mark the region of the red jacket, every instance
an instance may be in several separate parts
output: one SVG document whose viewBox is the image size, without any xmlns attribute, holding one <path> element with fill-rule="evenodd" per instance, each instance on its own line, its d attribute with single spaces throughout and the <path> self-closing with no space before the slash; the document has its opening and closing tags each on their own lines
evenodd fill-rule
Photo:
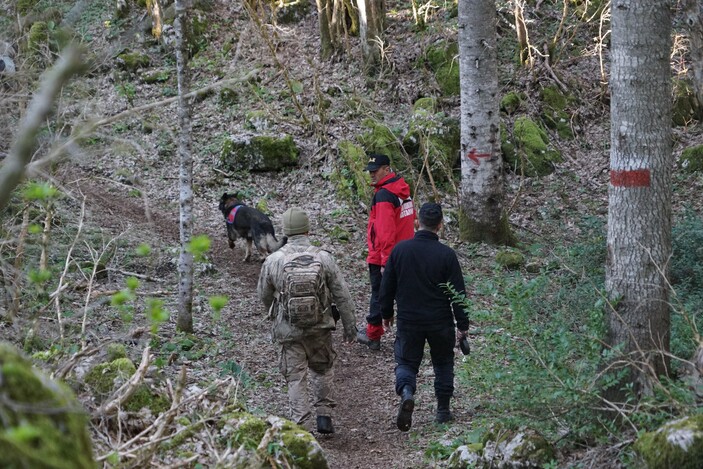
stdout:
<svg viewBox="0 0 703 469">
<path fill-rule="evenodd" d="M 393 173 L 391 173 L 374 186 L 375 190 L 371 205 L 370 215 L 367 230 L 367 238 L 368 250 L 367 263 L 384 266 L 394 246 L 400 241 L 412 238 L 414 234 L 415 209 L 410 194 L 410 188 L 403 178 Z"/>
</svg>

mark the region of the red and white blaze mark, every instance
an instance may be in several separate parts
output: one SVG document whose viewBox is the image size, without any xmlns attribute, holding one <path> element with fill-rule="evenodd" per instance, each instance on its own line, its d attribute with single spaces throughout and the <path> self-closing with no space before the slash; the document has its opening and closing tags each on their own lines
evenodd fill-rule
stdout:
<svg viewBox="0 0 703 469">
<path fill-rule="evenodd" d="M 651 173 L 649 169 L 638 169 L 634 170 L 610 170 L 610 182 L 613 187 L 650 187 L 651 183 Z"/>
</svg>

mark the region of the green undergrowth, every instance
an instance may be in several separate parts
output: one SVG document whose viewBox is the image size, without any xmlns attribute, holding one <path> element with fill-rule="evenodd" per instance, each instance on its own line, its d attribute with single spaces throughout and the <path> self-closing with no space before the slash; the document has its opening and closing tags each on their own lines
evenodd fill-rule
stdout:
<svg viewBox="0 0 703 469">
<path fill-rule="evenodd" d="M 652 430 L 674 417 L 698 412 L 694 393 L 681 381 L 678 364 L 669 379 L 661 378 L 660 385 L 654 387 L 653 395 L 641 398 L 638 406 L 624 406 L 627 424 L 602 410 L 608 406 L 600 397 L 602 386 L 618 382 L 624 376 L 603 373 L 603 364 L 614 351 L 604 347 L 607 320 L 604 287 L 606 256 L 606 228 L 604 220 L 589 218 L 580 222 L 581 239 L 569 245 L 536 244 L 521 247 L 528 256 L 541 259 L 541 269 L 534 273 L 524 270 L 510 271 L 495 266 L 491 275 L 473 274 L 466 278 L 468 298 L 462 299 L 471 313 L 473 351 L 457 371 L 457 387 L 476 409 L 470 432 L 481 432 L 497 422 L 510 429 L 531 428 L 540 432 L 561 449 L 568 451 L 583 445 L 595 445 L 634 427 L 639 431 Z M 703 313 L 703 220 L 689 213 L 675 224 L 671 269 L 673 281 L 672 330 L 672 352 L 679 357 L 689 360 L 695 348 L 694 338 Z M 451 446 L 472 443 L 468 433 Z M 442 458 L 447 450 L 444 446 L 429 452 Z"/>
</svg>

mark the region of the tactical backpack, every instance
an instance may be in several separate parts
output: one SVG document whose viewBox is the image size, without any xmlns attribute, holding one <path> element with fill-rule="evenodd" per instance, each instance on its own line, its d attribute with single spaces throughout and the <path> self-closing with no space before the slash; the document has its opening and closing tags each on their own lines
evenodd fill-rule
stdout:
<svg viewBox="0 0 703 469">
<path fill-rule="evenodd" d="M 324 273 L 320 256 L 320 250 L 313 245 L 304 251 L 292 251 L 284 255 L 283 278 L 283 287 L 280 300 L 283 307 L 285 319 L 289 321 L 292 326 L 303 329 L 313 327 L 322 321 L 325 307 L 325 301 L 327 296 L 326 285 L 324 281 Z"/>
</svg>

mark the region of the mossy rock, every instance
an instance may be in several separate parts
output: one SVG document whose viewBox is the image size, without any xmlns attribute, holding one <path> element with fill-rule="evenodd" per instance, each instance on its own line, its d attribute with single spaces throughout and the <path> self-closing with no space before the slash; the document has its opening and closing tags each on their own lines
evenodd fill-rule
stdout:
<svg viewBox="0 0 703 469">
<path fill-rule="evenodd" d="M 372 190 L 368 173 L 365 169 L 368 160 L 367 155 L 363 148 L 348 140 L 343 140 L 338 143 L 337 150 L 338 160 L 341 162 L 331 175 L 331 179 L 334 184 L 337 194 L 350 203 L 354 203 L 358 200 L 369 201 L 372 196 Z"/>
<path fill-rule="evenodd" d="M 84 379 L 85 384 L 95 393 L 99 401 L 103 399 L 120 387 L 136 372 L 136 368 L 133 362 L 127 357 L 121 357 L 106 363 L 102 363 L 95 366 L 87 373 Z M 136 412 L 146 407 L 156 414 L 164 411 L 169 407 L 169 403 L 167 399 L 151 392 L 150 388 L 146 384 L 141 384 L 129 398 L 124 402 L 124 410 L 131 412 Z"/>
<path fill-rule="evenodd" d="M 17 0 L 16 9 L 17 13 L 21 15 L 25 15 L 31 12 L 39 2 L 39 0 Z"/>
<path fill-rule="evenodd" d="M 546 464 L 555 459 L 556 455 L 554 447 L 541 435 L 537 431 L 530 429 L 526 429 L 516 433 L 512 439 L 499 449 L 501 450 L 503 461 L 508 462 L 507 466 L 518 467 L 544 467 Z"/>
<path fill-rule="evenodd" d="M 500 110 L 504 112 L 509 115 L 512 115 L 520 109 L 525 98 L 524 94 L 512 91 L 503 96 L 501 100 L 500 105 Z"/>
<path fill-rule="evenodd" d="M 567 106 L 574 100 L 572 97 L 566 96 L 555 86 L 547 86 L 541 90 L 541 98 L 543 106 L 542 118 L 548 127 L 557 131 L 560 137 L 566 139 L 570 139 L 574 137 L 571 125 L 571 116 L 567 111 Z"/>
<path fill-rule="evenodd" d="M 475 467 L 543 467 L 556 458 L 556 451 L 552 444 L 535 430 L 529 428 L 519 431 L 506 430 L 500 425 L 496 425 L 483 434 L 480 442 L 459 447 L 449 458 L 448 467 L 452 468 Z"/>
<path fill-rule="evenodd" d="M 425 97 L 417 99 L 413 105 L 413 114 L 424 112 L 430 114 L 435 114 L 438 110 L 438 106 L 437 99 L 433 97 Z"/>
<path fill-rule="evenodd" d="M 270 129 L 272 126 L 272 122 L 269 115 L 266 111 L 256 110 L 251 110 L 246 112 L 245 119 L 245 124 L 247 128 L 254 130 L 258 132 L 263 132 Z"/>
<path fill-rule="evenodd" d="M 117 65 L 123 70 L 130 72 L 135 72 L 139 69 L 149 67 L 151 60 L 148 55 L 138 52 L 128 51 L 122 53 L 117 56 Z"/>
<path fill-rule="evenodd" d="M 510 249 L 508 250 L 503 250 L 499 251 L 496 255 L 496 262 L 503 267 L 510 270 L 516 270 L 522 267 L 525 263 L 525 258 L 523 254 L 516 250 Z"/>
<path fill-rule="evenodd" d="M 301 427 L 293 424 L 283 429 L 281 436 L 281 440 L 284 446 L 291 457 L 294 467 L 302 469 L 325 469 L 329 467 L 323 451 L 319 444 L 311 434 Z"/>
<path fill-rule="evenodd" d="M 275 2 L 276 8 L 276 21 L 281 24 L 290 24 L 297 23 L 304 19 L 309 14 L 311 10 L 312 3 L 304 0 L 294 0 L 292 1 L 283 1 L 282 4 L 277 1 Z"/>
<path fill-rule="evenodd" d="M 674 100 L 672 110 L 672 118 L 674 126 L 681 126 L 690 125 L 692 121 L 701 117 L 701 110 L 696 98 L 692 85 L 686 80 L 674 80 Z"/>
<path fill-rule="evenodd" d="M 160 70 L 150 71 L 146 72 L 141 75 L 141 79 L 144 83 L 151 84 L 167 82 L 171 76 L 171 72 L 165 68 Z"/>
<path fill-rule="evenodd" d="M 231 107 L 235 105 L 239 102 L 239 93 L 235 90 L 231 88 L 227 87 L 222 87 L 219 92 L 219 101 L 220 105 L 226 108 Z"/>
<path fill-rule="evenodd" d="M 225 415 L 226 424 L 220 433 L 225 434 L 230 446 L 238 448 L 237 454 L 229 467 L 240 468 L 248 468 L 271 467 L 273 460 L 281 456 L 291 467 L 302 469 L 327 469 L 329 466 L 321 447 L 312 435 L 303 428 L 283 418 L 271 416 L 264 420 L 242 411 Z M 275 454 L 269 454 L 271 446 L 276 448 Z"/>
<path fill-rule="evenodd" d="M 417 172 L 421 172 L 426 154 L 430 166 L 424 170 L 430 171 L 434 181 L 439 182 L 451 180 L 455 169 L 459 167 L 460 133 L 460 124 L 458 119 L 446 116 L 443 112 L 432 113 L 427 108 L 416 104 L 415 110 L 411 119 L 408 131 L 403 139 L 403 148 L 410 157 Z M 429 101 L 426 105 L 431 109 Z"/>
<path fill-rule="evenodd" d="M 448 42 L 443 41 L 428 47 L 424 55 L 425 61 L 434 74 L 441 91 L 447 96 L 458 96 L 460 93 L 460 82 L 458 53 L 458 43 L 454 41 Z"/>
<path fill-rule="evenodd" d="M 554 172 L 554 164 L 562 161 L 561 154 L 550 147 L 548 134 L 528 117 L 519 117 L 514 123 L 512 137 L 508 135 L 507 129 L 501 125 L 501 149 L 506 163 L 512 171 L 518 174 L 524 173 L 527 177 L 544 176 Z"/>
<path fill-rule="evenodd" d="M 686 172 L 691 173 L 703 171 L 703 145 L 698 145 L 684 149 L 678 163 L 679 167 Z"/>
<path fill-rule="evenodd" d="M 108 361 L 112 361 L 123 358 L 127 358 L 127 352 L 126 348 L 124 344 L 116 343 L 112 343 L 107 346 L 107 351 Z"/>
<path fill-rule="evenodd" d="M 223 416 L 220 420 L 224 423 L 223 434 L 225 434 L 229 445 L 237 448 L 243 445 L 245 449 L 252 450 L 256 450 L 261 440 L 264 436 L 268 428 L 268 426 L 264 420 L 249 413 L 244 411 L 236 411 Z"/>
<path fill-rule="evenodd" d="M 655 431 L 645 433 L 638 438 L 633 447 L 638 456 L 644 461 L 649 469 L 665 469 L 669 468 L 686 469 L 700 468 L 703 460 L 703 414 L 690 416 L 667 423 Z"/>
<path fill-rule="evenodd" d="M 41 53 L 41 51 L 48 47 L 49 39 L 49 32 L 48 23 L 45 21 L 36 21 L 31 26 L 28 34 L 27 43 L 27 48 L 30 52 L 30 53 L 35 55 Z"/>
<path fill-rule="evenodd" d="M 103 398 L 123 384 L 136 372 L 136 368 L 133 362 L 127 357 L 118 358 L 109 362 L 96 365 L 86 374 L 84 381 L 89 387 Z"/>
<path fill-rule="evenodd" d="M 3 428 L 0 432 L 0 467 L 17 468 L 97 468 L 93 457 L 87 415 L 69 388 L 62 383 L 49 379 L 47 375 L 36 368 L 10 344 L 6 342 L 0 342 L 0 376 L 2 376 L 2 391 L 5 401 L 14 405 L 2 405 Z M 32 409 L 28 413 L 22 409 Z"/>
<path fill-rule="evenodd" d="M 338 225 L 334 225 L 331 230 L 329 234 L 331 238 L 334 238 L 342 242 L 349 242 L 351 237 L 350 232 Z"/>
<path fill-rule="evenodd" d="M 297 165 L 300 151 L 289 134 L 281 137 L 263 136 L 257 136 L 246 139 L 238 139 L 234 137 L 226 138 L 222 146 L 220 157 L 221 164 L 227 171 L 239 171 L 246 170 L 255 172 L 274 171 L 279 171 L 287 167 L 293 167 Z"/>
<path fill-rule="evenodd" d="M 397 171 L 402 172 L 409 168 L 403 151 L 401 139 L 402 132 L 398 129 L 394 130 L 382 122 L 369 118 L 362 121 L 362 126 L 368 130 L 357 137 L 357 141 L 361 144 L 367 154 L 372 153 L 380 153 L 389 156 L 392 168 Z"/>
<path fill-rule="evenodd" d="M 470 444 L 468 445 L 460 445 L 454 450 L 446 462 L 446 467 L 452 469 L 460 469 L 476 467 L 481 467 L 480 464 L 482 460 L 483 446 L 480 444 Z"/>
</svg>

